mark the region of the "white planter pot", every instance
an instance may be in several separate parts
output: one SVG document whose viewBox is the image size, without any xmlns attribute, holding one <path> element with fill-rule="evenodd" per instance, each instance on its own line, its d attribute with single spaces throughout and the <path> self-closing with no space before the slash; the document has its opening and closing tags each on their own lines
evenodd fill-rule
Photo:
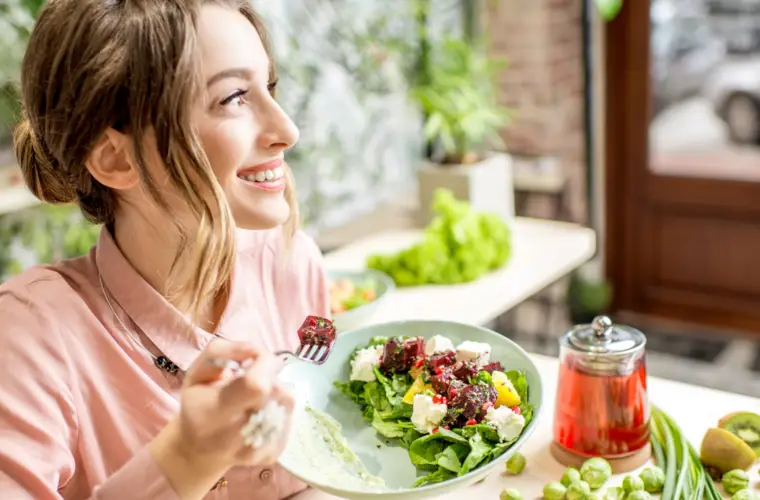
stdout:
<svg viewBox="0 0 760 500">
<path fill-rule="evenodd" d="M 493 153 L 479 163 L 468 165 L 443 165 L 427 162 L 423 164 L 418 173 L 420 212 L 420 222 L 423 226 L 428 224 L 433 216 L 432 205 L 435 189 L 444 188 L 451 190 L 456 198 L 470 203 L 477 211 L 498 213 L 511 225 L 515 216 L 514 190 L 512 180 L 512 160 L 509 155 L 502 153 Z"/>
</svg>

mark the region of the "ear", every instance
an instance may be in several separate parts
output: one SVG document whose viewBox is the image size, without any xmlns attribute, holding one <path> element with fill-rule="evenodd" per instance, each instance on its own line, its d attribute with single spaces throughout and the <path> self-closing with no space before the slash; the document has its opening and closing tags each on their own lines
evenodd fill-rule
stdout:
<svg viewBox="0 0 760 500">
<path fill-rule="evenodd" d="M 128 190 L 139 184 L 140 176 L 130 153 L 131 149 L 131 139 L 126 135 L 110 127 L 102 135 L 92 150 L 86 163 L 86 167 L 94 178 L 106 187 L 117 190 Z"/>
</svg>

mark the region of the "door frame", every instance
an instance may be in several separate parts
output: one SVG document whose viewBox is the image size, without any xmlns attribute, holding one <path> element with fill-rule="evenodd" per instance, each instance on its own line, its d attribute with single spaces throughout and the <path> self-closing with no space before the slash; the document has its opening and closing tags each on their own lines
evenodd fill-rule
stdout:
<svg viewBox="0 0 760 500">
<path fill-rule="evenodd" d="M 605 273 L 614 288 L 612 310 L 637 313 L 645 316 L 669 318 L 682 321 L 760 332 L 760 317 L 752 318 L 686 305 L 655 306 L 641 285 L 643 279 L 637 273 L 648 272 L 645 261 L 653 259 L 651 253 L 631 254 L 641 249 L 631 244 L 651 229 L 655 208 L 666 200 L 669 206 L 693 210 L 697 207 L 719 206 L 722 215 L 732 215 L 760 221 L 760 183 L 725 180 L 659 176 L 649 171 L 649 129 L 652 106 L 649 71 L 650 65 L 650 1 L 626 0 L 618 17 L 605 25 L 605 102 L 604 121 L 605 215 L 604 219 Z"/>
</svg>

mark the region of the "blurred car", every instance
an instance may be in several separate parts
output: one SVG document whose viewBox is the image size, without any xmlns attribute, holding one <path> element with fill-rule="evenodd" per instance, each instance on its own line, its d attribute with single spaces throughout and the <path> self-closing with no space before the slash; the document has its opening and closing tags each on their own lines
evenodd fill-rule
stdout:
<svg viewBox="0 0 760 500">
<path fill-rule="evenodd" d="M 734 58 L 725 62 L 708 80 L 705 86 L 704 94 L 709 100 L 716 115 L 726 123 L 731 141 L 738 144 L 760 144 L 760 56 Z"/>
<path fill-rule="evenodd" d="M 713 33 L 705 10 L 692 3 L 683 4 L 672 0 L 656 0 L 650 9 L 651 25 L 651 68 L 653 109 L 652 118 L 671 105 L 689 97 L 699 94 L 706 79 L 722 62 L 726 54 L 726 47 L 723 41 Z"/>
</svg>

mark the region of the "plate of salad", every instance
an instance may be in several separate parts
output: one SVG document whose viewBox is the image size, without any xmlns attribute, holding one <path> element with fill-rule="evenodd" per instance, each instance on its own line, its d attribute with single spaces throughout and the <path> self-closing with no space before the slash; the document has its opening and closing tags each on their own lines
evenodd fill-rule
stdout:
<svg viewBox="0 0 760 500">
<path fill-rule="evenodd" d="M 366 325 L 381 306 L 383 299 L 389 295 L 395 288 L 395 282 L 386 274 L 377 270 L 365 269 L 356 271 L 332 271 L 328 273 L 331 315 L 336 327 L 339 332 L 343 332 Z"/>
<path fill-rule="evenodd" d="M 520 447 L 533 431 L 541 410 L 542 386 L 537 369 L 525 352 L 512 341 L 488 329 L 445 321 L 416 320 L 372 325 L 340 335 L 329 361 L 320 367 L 296 362 L 287 363 L 280 377 L 297 390 L 298 402 L 291 439 L 279 463 L 293 475 L 314 487 L 343 498 L 358 499 L 382 497 L 395 500 L 416 499 L 440 495 L 477 482 L 498 468 Z"/>
</svg>

